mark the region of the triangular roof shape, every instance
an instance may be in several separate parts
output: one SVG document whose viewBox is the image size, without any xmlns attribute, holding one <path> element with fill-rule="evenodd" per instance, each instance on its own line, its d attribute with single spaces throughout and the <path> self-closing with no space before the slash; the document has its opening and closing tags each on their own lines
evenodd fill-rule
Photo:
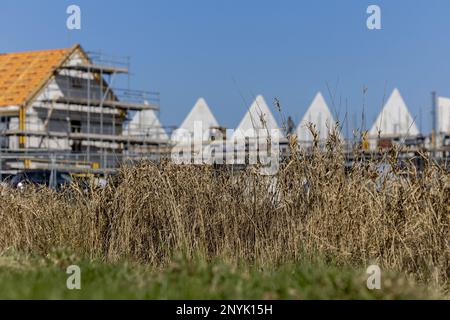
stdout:
<svg viewBox="0 0 450 320">
<path fill-rule="evenodd" d="M 369 137 L 376 137 L 380 134 L 381 137 L 386 136 L 414 136 L 420 134 L 414 119 L 411 115 L 398 89 L 395 88 L 376 120 L 369 132 Z"/>
<path fill-rule="evenodd" d="M 87 61 L 89 59 L 79 44 L 70 48 L 62 49 L 33 51 L 13 53 L 8 53 L 0 54 L 0 107 L 5 106 L 25 106 L 33 99 L 46 84 L 54 73 L 57 68 L 61 67 L 72 54 L 78 50 Z"/>
<path fill-rule="evenodd" d="M 193 132 L 194 128 L 194 123 L 198 121 L 202 122 L 203 127 L 204 131 L 214 127 L 218 127 L 219 125 L 216 119 L 210 109 L 204 98 L 199 98 L 194 106 L 181 125 L 179 129 L 184 129 L 190 131 L 188 132 Z"/>
<path fill-rule="evenodd" d="M 169 140 L 169 138 L 167 134 L 163 128 L 159 119 L 155 111 L 153 110 L 144 110 L 138 111 L 130 112 L 130 117 L 131 119 L 124 129 L 124 134 L 146 136 L 155 141 L 165 142 Z"/>
<path fill-rule="evenodd" d="M 313 139 L 311 132 L 308 127 L 310 123 L 314 124 L 319 135 L 319 140 L 327 140 L 329 131 L 335 126 L 335 121 L 333 116 L 329 109 L 325 100 L 321 92 L 318 92 L 312 102 L 299 124 L 297 128 L 297 136 L 300 142 L 311 142 Z"/>
<path fill-rule="evenodd" d="M 437 116 L 437 133 L 441 134 L 442 133 L 450 134 L 450 98 L 439 97 L 438 100 L 437 107 L 438 105 Z"/>
<path fill-rule="evenodd" d="M 271 130 L 279 130 L 279 127 L 263 96 L 262 95 L 258 95 L 244 116 L 240 123 L 236 129 L 237 132 L 239 130 L 244 133 L 250 129 L 261 130 L 259 129 L 269 130 L 269 134 Z"/>
<path fill-rule="evenodd" d="M 204 98 L 199 98 L 188 115 L 186 117 L 178 129 L 173 132 L 172 137 L 173 140 L 176 141 L 184 139 L 187 132 L 192 135 L 194 132 L 194 124 L 200 122 L 202 125 L 203 132 L 210 132 L 214 131 L 213 128 L 218 128 L 219 124 L 209 107 Z"/>
</svg>

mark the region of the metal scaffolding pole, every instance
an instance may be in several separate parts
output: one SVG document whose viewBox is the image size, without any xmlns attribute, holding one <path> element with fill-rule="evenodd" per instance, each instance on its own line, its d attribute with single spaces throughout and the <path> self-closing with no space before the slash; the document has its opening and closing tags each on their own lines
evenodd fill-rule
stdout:
<svg viewBox="0 0 450 320">
<path fill-rule="evenodd" d="M 25 128 L 8 126 L 0 134 L 5 139 L 23 137 L 30 137 L 27 144 L 18 149 L 0 150 L 0 178 L 7 172 L 2 169 L 13 171 L 23 169 L 21 161 L 33 160 L 33 168 L 49 168 L 59 170 L 65 166 L 73 170 L 78 166 L 79 170 L 101 171 L 112 166 L 119 161 L 119 155 L 126 155 L 120 158 L 137 159 L 138 155 L 144 156 L 162 152 L 160 147 L 166 145 L 159 138 L 142 118 L 137 128 L 134 120 L 130 124 L 130 112 L 139 112 L 145 110 L 157 110 L 158 106 L 147 101 L 154 101 L 154 93 L 131 90 L 130 57 L 120 57 L 111 59 L 107 56 L 90 56 L 83 62 L 76 58 L 54 69 L 50 79 L 55 82 L 42 88 L 43 93 L 29 102 L 30 115 Z M 127 88 L 112 89 L 114 80 L 117 74 L 126 74 L 127 84 Z M 124 123 L 128 126 L 126 135 L 123 130 Z M 92 168 L 97 163 L 103 168 Z M 22 119 L 26 110 L 22 109 Z M 109 153 L 117 158 L 110 158 Z"/>
<path fill-rule="evenodd" d="M 87 142 L 87 162 L 90 162 L 91 159 L 90 154 L 90 138 L 89 136 L 91 132 L 90 129 L 90 120 L 91 122 L 90 115 L 90 99 L 91 93 L 90 95 L 91 90 L 90 85 L 91 87 L 90 75 L 91 77 L 90 69 L 90 65 L 88 68 L 88 86 L 87 90 L 88 100 L 88 104 L 87 109 L 88 107 L 87 114 L 87 131 L 88 135 Z"/>
</svg>

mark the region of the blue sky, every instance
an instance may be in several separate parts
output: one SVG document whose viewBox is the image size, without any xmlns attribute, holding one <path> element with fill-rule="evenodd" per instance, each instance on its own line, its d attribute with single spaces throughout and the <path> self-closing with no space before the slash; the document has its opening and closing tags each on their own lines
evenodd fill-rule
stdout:
<svg viewBox="0 0 450 320">
<path fill-rule="evenodd" d="M 389 95 L 394 87 L 398 87 L 410 109 L 425 133 L 430 130 L 430 91 L 435 90 L 441 95 L 450 97 L 450 0 L 397 0 L 393 1 L 337 0 L 290 1 L 238 0 L 157 0 L 97 0 L 93 1 L 75 0 L 0 0 L 0 52 L 19 51 L 66 47 L 79 42 L 86 50 L 100 50 L 111 54 L 132 56 L 132 86 L 138 89 L 159 91 L 161 95 L 161 119 L 165 125 L 179 125 L 198 97 L 204 96 L 220 123 L 231 128 L 238 124 L 255 95 L 263 94 L 270 105 L 276 96 L 282 101 L 283 113 L 299 121 L 317 91 L 322 91 L 331 108 L 332 102 L 326 85 L 336 92 L 334 109 L 343 120 L 347 107 L 350 130 L 355 124 L 360 127 L 363 104 L 363 86 L 368 88 L 365 98 L 367 126 L 371 125 L 380 109 L 384 94 Z M 71 4 L 80 5 L 82 12 L 82 31 L 68 31 L 66 27 L 66 7 Z M 366 28 L 366 9 L 369 4 L 378 4 L 382 11 L 382 30 L 371 31 Z"/>
</svg>

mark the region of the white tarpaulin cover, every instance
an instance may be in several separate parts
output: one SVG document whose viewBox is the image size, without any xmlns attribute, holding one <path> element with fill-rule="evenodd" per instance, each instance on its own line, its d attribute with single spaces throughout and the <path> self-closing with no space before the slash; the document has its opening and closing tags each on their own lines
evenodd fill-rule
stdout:
<svg viewBox="0 0 450 320">
<path fill-rule="evenodd" d="M 130 122 L 125 125 L 124 130 L 124 134 L 144 136 L 146 136 L 154 140 L 158 140 L 162 142 L 168 142 L 169 138 L 162 126 L 155 111 L 153 110 L 144 110 L 138 111 L 130 112 Z"/>
<path fill-rule="evenodd" d="M 200 98 L 196 103 L 179 128 L 180 129 L 175 130 L 172 136 L 172 141 L 179 141 L 187 137 L 183 136 L 188 132 L 192 136 L 194 133 L 194 126 L 197 121 L 197 124 L 201 123 L 201 125 L 204 137 L 203 139 L 207 141 L 208 137 L 204 133 L 206 132 L 208 136 L 211 136 L 216 129 L 220 126 L 204 99 Z"/>
<path fill-rule="evenodd" d="M 309 122 L 310 123 L 314 124 L 317 131 L 319 135 L 319 140 L 326 140 L 329 132 L 336 124 L 332 114 L 329 109 L 322 94 L 319 91 L 316 95 L 313 101 L 299 124 L 297 128 L 297 135 L 299 142 L 312 142 L 313 138 L 311 132 L 308 127 Z"/>
<path fill-rule="evenodd" d="M 411 115 L 398 89 L 394 89 L 394 90 L 383 108 L 369 132 L 369 137 L 375 138 L 378 137 L 379 131 L 381 137 L 386 136 L 415 136 L 420 134 L 414 119 Z"/>
<path fill-rule="evenodd" d="M 439 134 L 443 133 L 450 134 L 450 98 L 439 97 L 438 99 L 437 108 L 438 106 L 437 115 L 437 131 Z"/>
<path fill-rule="evenodd" d="M 236 133 L 239 131 L 244 133 L 251 129 L 257 130 L 258 134 L 261 132 L 271 134 L 271 130 L 278 130 L 279 132 L 279 127 L 263 96 L 259 95 L 252 104 L 247 112 L 236 129 Z"/>
</svg>

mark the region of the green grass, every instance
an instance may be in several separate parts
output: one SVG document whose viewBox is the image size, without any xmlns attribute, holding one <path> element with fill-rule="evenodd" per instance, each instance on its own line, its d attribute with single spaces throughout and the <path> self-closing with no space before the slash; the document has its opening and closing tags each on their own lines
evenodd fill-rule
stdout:
<svg viewBox="0 0 450 320">
<path fill-rule="evenodd" d="M 206 263 L 201 261 L 187 261 L 183 259 L 176 259 L 168 266 L 160 270 L 147 266 L 125 263 L 115 264 L 81 261 L 74 256 L 58 253 L 52 254 L 44 258 L 7 253 L 0 256 L 0 299 L 415 299 L 440 297 L 430 291 L 411 284 L 403 278 L 390 274 L 382 275 L 382 290 L 369 291 L 366 287 L 366 276 L 364 271 L 327 265 L 319 262 L 298 263 L 269 269 L 259 269 L 255 267 L 237 267 L 221 262 Z M 81 277 L 82 289 L 73 291 L 66 289 L 66 267 L 72 264 L 79 265 L 82 272 Z"/>
</svg>

